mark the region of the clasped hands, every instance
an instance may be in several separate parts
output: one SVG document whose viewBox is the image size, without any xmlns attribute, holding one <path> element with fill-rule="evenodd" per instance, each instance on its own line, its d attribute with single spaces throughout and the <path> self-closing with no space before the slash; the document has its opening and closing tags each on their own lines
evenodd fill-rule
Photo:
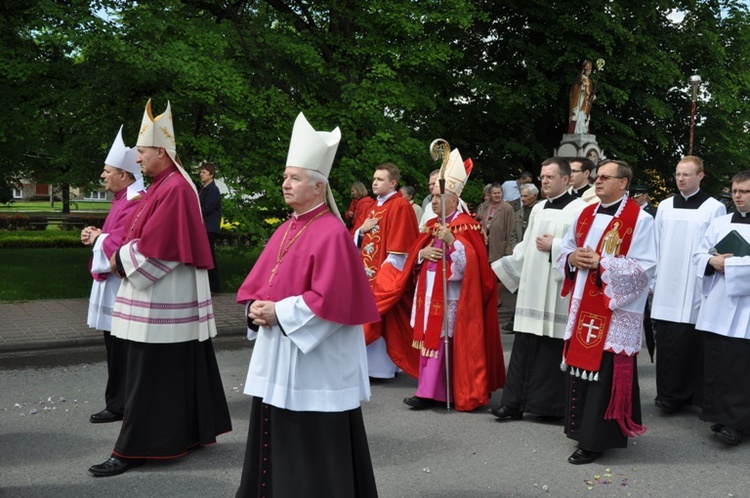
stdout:
<svg viewBox="0 0 750 498">
<path fill-rule="evenodd" d="M 273 326 L 279 323 L 278 322 L 275 312 L 275 302 L 271 301 L 264 301 L 256 300 L 250 305 L 247 316 L 252 320 L 253 324 L 261 326 Z"/>
<path fill-rule="evenodd" d="M 83 229 L 80 236 L 81 242 L 85 245 L 92 245 L 96 239 L 102 232 L 102 230 L 97 228 L 93 226 L 88 226 Z"/>
<path fill-rule="evenodd" d="M 594 250 L 587 246 L 588 247 L 580 247 L 574 250 L 568 257 L 568 262 L 570 265 L 579 269 L 596 269 L 598 266 L 600 261 L 600 257 Z"/>
</svg>

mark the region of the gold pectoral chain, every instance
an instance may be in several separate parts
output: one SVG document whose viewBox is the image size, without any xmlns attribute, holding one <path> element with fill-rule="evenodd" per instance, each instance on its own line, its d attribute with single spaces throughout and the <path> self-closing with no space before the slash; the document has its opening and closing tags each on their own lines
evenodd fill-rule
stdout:
<svg viewBox="0 0 750 498">
<path fill-rule="evenodd" d="M 305 230 L 316 220 L 330 211 L 326 209 L 315 216 L 300 229 L 300 230 L 285 246 L 285 242 L 293 223 L 289 224 L 285 232 L 280 245 L 276 263 L 272 271 L 269 279 L 269 283 L 272 281 L 277 271 L 281 261 L 288 252 L 291 247 Z"/>
</svg>

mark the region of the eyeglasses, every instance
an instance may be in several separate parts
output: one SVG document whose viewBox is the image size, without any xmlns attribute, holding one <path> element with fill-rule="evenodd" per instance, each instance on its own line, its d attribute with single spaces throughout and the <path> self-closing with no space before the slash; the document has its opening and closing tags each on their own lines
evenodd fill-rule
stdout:
<svg viewBox="0 0 750 498">
<path fill-rule="evenodd" d="M 620 179 L 624 178 L 619 176 L 603 175 L 599 175 L 595 177 L 596 182 L 597 181 L 606 181 L 612 179 Z"/>
<path fill-rule="evenodd" d="M 548 175 L 538 176 L 537 178 L 540 182 L 546 180 L 553 180 L 558 177 L 556 176 Z"/>
</svg>

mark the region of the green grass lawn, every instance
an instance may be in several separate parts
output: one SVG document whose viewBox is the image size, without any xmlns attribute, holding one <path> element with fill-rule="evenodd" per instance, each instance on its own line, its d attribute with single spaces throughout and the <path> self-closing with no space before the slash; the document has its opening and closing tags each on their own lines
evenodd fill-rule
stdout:
<svg viewBox="0 0 750 498">
<path fill-rule="evenodd" d="M 31 249 L 0 249 L 0 301 L 82 298 L 89 298 L 92 280 L 88 270 L 88 262 L 90 258 L 90 248 L 75 248 Z M 222 291 L 227 292 L 235 292 L 246 276 L 257 256 L 251 253 L 243 254 L 231 249 L 219 249 L 217 254 L 222 282 Z"/>
<path fill-rule="evenodd" d="M 0 204 L 0 213 L 29 212 L 40 212 L 61 213 L 63 205 L 61 201 L 56 201 L 54 207 L 50 207 L 49 201 L 17 201 L 6 204 Z M 70 206 L 71 214 L 77 211 L 95 211 L 108 212 L 111 206 L 110 201 L 71 201 Z"/>
</svg>

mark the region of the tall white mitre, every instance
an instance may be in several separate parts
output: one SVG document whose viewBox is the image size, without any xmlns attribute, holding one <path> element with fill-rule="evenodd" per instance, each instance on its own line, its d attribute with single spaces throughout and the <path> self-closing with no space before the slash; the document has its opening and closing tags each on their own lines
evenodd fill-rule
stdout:
<svg viewBox="0 0 750 498">
<path fill-rule="evenodd" d="M 286 166 L 297 167 L 318 172 L 328 179 L 334 158 L 341 139 L 341 133 L 338 127 L 330 132 L 316 131 L 305 118 L 304 114 L 300 112 L 295 121 L 290 142 Z M 329 185 L 327 185 L 327 194 L 330 207 L 334 214 L 341 218 Z"/>
<path fill-rule="evenodd" d="M 167 109 L 161 114 L 154 119 L 151 108 L 151 99 L 149 99 L 146 105 L 137 143 L 136 145 L 140 147 L 163 147 L 182 175 L 191 186 L 198 196 L 198 193 L 195 185 L 183 167 L 177 155 L 176 144 L 171 106 L 168 100 Z"/>
<path fill-rule="evenodd" d="M 458 149 L 453 149 L 450 153 L 448 162 L 445 168 L 444 176 L 445 180 L 445 190 L 451 192 L 460 197 L 473 168 L 473 163 L 471 159 L 463 160 Z"/>
<path fill-rule="evenodd" d="M 145 190 L 140 165 L 136 162 L 137 150 L 126 146 L 122 137 L 122 132 L 123 126 L 122 124 L 105 160 L 105 165 L 120 169 L 132 174 L 135 178 L 135 182 L 128 187 L 127 196 L 129 200 L 139 195 L 141 191 Z"/>
</svg>

